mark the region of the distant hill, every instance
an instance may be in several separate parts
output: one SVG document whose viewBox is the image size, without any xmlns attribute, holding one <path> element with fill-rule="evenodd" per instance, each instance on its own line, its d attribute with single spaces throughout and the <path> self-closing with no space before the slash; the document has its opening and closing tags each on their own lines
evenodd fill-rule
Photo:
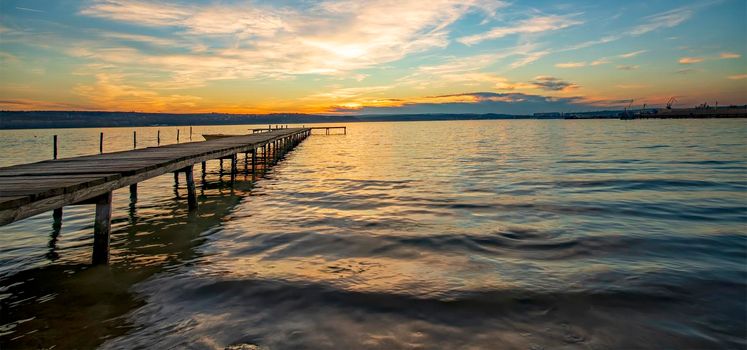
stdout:
<svg viewBox="0 0 747 350">
<path fill-rule="evenodd" d="M 532 118 L 531 116 L 523 116 L 499 114 L 414 114 L 392 115 L 367 115 L 359 116 L 345 115 L 337 116 L 289 113 L 285 114 L 224 114 L 220 113 L 186 114 L 123 112 L 69 111 L 0 111 L 0 129 L 73 128 L 121 127 L 158 126 L 214 125 L 261 124 L 300 124 L 378 121 L 420 121 L 453 120 L 513 119 Z"/>
</svg>

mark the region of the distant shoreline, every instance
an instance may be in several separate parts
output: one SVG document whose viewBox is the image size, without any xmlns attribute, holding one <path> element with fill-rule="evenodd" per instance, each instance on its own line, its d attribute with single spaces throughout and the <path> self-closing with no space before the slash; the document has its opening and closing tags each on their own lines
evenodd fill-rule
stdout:
<svg viewBox="0 0 747 350">
<path fill-rule="evenodd" d="M 468 120 L 583 120 L 597 119 L 620 120 L 622 111 L 604 111 L 567 114 L 551 113 L 530 115 L 486 114 L 406 114 L 376 115 L 327 115 L 290 113 L 284 114 L 234 114 L 212 113 L 183 114 L 169 113 L 116 112 L 88 111 L 0 111 L 0 130 L 46 129 L 55 128 L 104 128 L 127 127 L 155 127 L 242 125 L 252 124 L 257 125 L 269 125 L 374 122 L 441 121 Z M 747 118 L 747 115 L 728 115 L 706 116 L 684 115 L 640 115 L 623 119 L 730 119 Z"/>
</svg>

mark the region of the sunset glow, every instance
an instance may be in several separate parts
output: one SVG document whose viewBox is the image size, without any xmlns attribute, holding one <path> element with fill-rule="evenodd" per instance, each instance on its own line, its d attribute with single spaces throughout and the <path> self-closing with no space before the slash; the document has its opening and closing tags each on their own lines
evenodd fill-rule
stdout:
<svg viewBox="0 0 747 350">
<path fill-rule="evenodd" d="M 552 2 L 464 1 L 439 0 L 305 1 L 175 1 L 161 2 L 114 0 L 64 1 L 11 1 L 0 2 L 0 110 L 108 110 L 112 111 L 262 113 L 291 112 L 336 114 L 417 113 L 507 113 L 562 112 L 624 107 L 629 104 L 663 106 L 670 97 L 687 106 L 708 102 L 722 105 L 747 103 L 747 44 L 743 39 L 747 29 L 744 19 L 747 4 L 740 0 L 706 1 Z"/>
</svg>

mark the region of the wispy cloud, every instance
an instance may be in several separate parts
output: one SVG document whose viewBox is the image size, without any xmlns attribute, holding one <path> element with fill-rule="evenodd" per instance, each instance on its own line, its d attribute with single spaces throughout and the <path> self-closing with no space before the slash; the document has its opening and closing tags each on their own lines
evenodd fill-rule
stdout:
<svg viewBox="0 0 747 350">
<path fill-rule="evenodd" d="M 641 67 L 638 65 L 618 65 L 615 67 L 619 70 L 624 70 L 628 71 L 635 70 L 639 69 Z"/>
<path fill-rule="evenodd" d="M 631 35 L 636 36 L 642 35 L 662 28 L 669 28 L 674 27 L 684 22 L 692 17 L 694 12 L 693 8 L 687 6 L 646 17 L 645 22 L 632 28 L 628 33 Z"/>
<path fill-rule="evenodd" d="M 555 64 L 555 67 L 562 68 L 578 68 L 587 66 L 587 62 L 583 61 L 579 62 L 573 62 L 559 63 Z"/>
<path fill-rule="evenodd" d="M 647 50 L 640 50 L 632 52 L 631 52 L 619 55 L 619 57 L 624 58 L 631 58 L 639 55 L 643 53 L 647 52 Z"/>
<path fill-rule="evenodd" d="M 566 81 L 562 80 L 558 78 L 550 76 L 539 76 L 534 79 L 535 80 L 531 83 L 543 90 L 552 91 L 564 91 L 577 88 L 579 85 Z"/>
<path fill-rule="evenodd" d="M 485 1 L 438 0 L 426 7 L 416 0 L 377 0 L 362 2 L 349 0 L 327 1 L 300 8 L 262 6 L 250 4 L 181 5 L 138 1 L 98 0 L 79 12 L 84 15 L 105 18 L 142 26 L 161 27 L 173 30 L 186 41 L 210 40 L 190 53 L 167 56 L 160 56 L 144 52 L 129 52 L 126 61 L 132 64 L 145 61 L 170 73 L 177 84 L 188 80 L 192 83 L 223 78 L 281 78 L 288 75 L 315 74 L 338 75 L 350 72 L 351 76 L 361 76 L 355 70 L 366 68 L 398 60 L 413 53 L 444 47 L 448 44 L 449 26 L 465 14 L 474 11 L 491 11 L 501 6 L 487 6 Z M 138 35 L 108 35 L 123 40 L 132 40 L 157 44 L 159 39 Z M 120 59 L 94 49 L 88 58 L 103 61 Z M 226 47 L 215 47 L 220 42 L 231 43 Z"/>
<path fill-rule="evenodd" d="M 643 23 L 637 25 L 619 33 L 605 35 L 599 39 L 591 40 L 572 45 L 559 51 L 571 51 L 585 48 L 597 45 L 610 43 L 628 37 L 636 37 L 660 29 L 675 27 L 683 23 L 692 17 L 695 10 L 708 5 L 710 3 L 700 4 L 701 5 L 685 6 L 645 17 Z"/>
<path fill-rule="evenodd" d="M 678 60 L 678 63 L 683 64 L 693 64 L 703 62 L 705 59 L 701 57 L 683 57 Z"/>
<path fill-rule="evenodd" d="M 125 83 L 125 76 L 119 74 L 97 73 L 95 84 L 87 85 L 80 84 L 73 89 L 75 93 L 85 98 L 95 109 L 110 110 L 116 110 L 125 105 L 134 110 L 164 111 L 185 111 L 195 107 L 200 99 L 200 97 L 176 94 L 164 95 L 154 91 L 131 85 Z"/>
<path fill-rule="evenodd" d="M 719 56 L 720 59 L 737 59 L 741 57 L 741 55 L 736 53 L 724 52 L 725 53 L 721 53 Z"/>
<path fill-rule="evenodd" d="M 733 75 L 726 77 L 730 80 L 742 80 L 747 79 L 747 74 L 739 74 L 737 75 Z"/>
<path fill-rule="evenodd" d="M 596 66 L 606 64 L 608 64 L 612 62 L 607 58 L 601 58 L 596 60 L 595 60 L 590 63 L 591 66 Z"/>
<path fill-rule="evenodd" d="M 463 37 L 459 38 L 458 41 L 466 45 L 473 45 L 483 41 L 500 38 L 511 35 L 520 34 L 527 34 L 538 33 L 562 29 L 583 23 L 582 21 L 574 19 L 578 14 L 573 15 L 557 16 L 541 16 L 523 20 L 511 26 L 499 27 L 494 28 L 487 32 Z"/>
<path fill-rule="evenodd" d="M 44 11 L 36 9 L 24 7 L 14 7 L 19 10 L 32 12 L 43 13 Z"/>
</svg>

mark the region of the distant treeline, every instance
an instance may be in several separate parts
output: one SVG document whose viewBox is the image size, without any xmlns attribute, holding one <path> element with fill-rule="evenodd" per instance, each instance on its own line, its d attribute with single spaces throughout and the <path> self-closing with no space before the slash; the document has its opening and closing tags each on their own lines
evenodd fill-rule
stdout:
<svg viewBox="0 0 747 350">
<path fill-rule="evenodd" d="M 454 120 L 516 119 L 533 118 L 528 116 L 497 114 L 416 114 L 355 116 L 347 115 L 336 116 L 308 114 L 223 114 L 219 113 L 189 114 L 122 112 L 68 111 L 0 111 L 0 129 L 73 128 L 119 127 L 164 126 L 210 125 L 265 124 L 294 124 L 333 123 L 379 121 L 419 121 Z"/>
</svg>

